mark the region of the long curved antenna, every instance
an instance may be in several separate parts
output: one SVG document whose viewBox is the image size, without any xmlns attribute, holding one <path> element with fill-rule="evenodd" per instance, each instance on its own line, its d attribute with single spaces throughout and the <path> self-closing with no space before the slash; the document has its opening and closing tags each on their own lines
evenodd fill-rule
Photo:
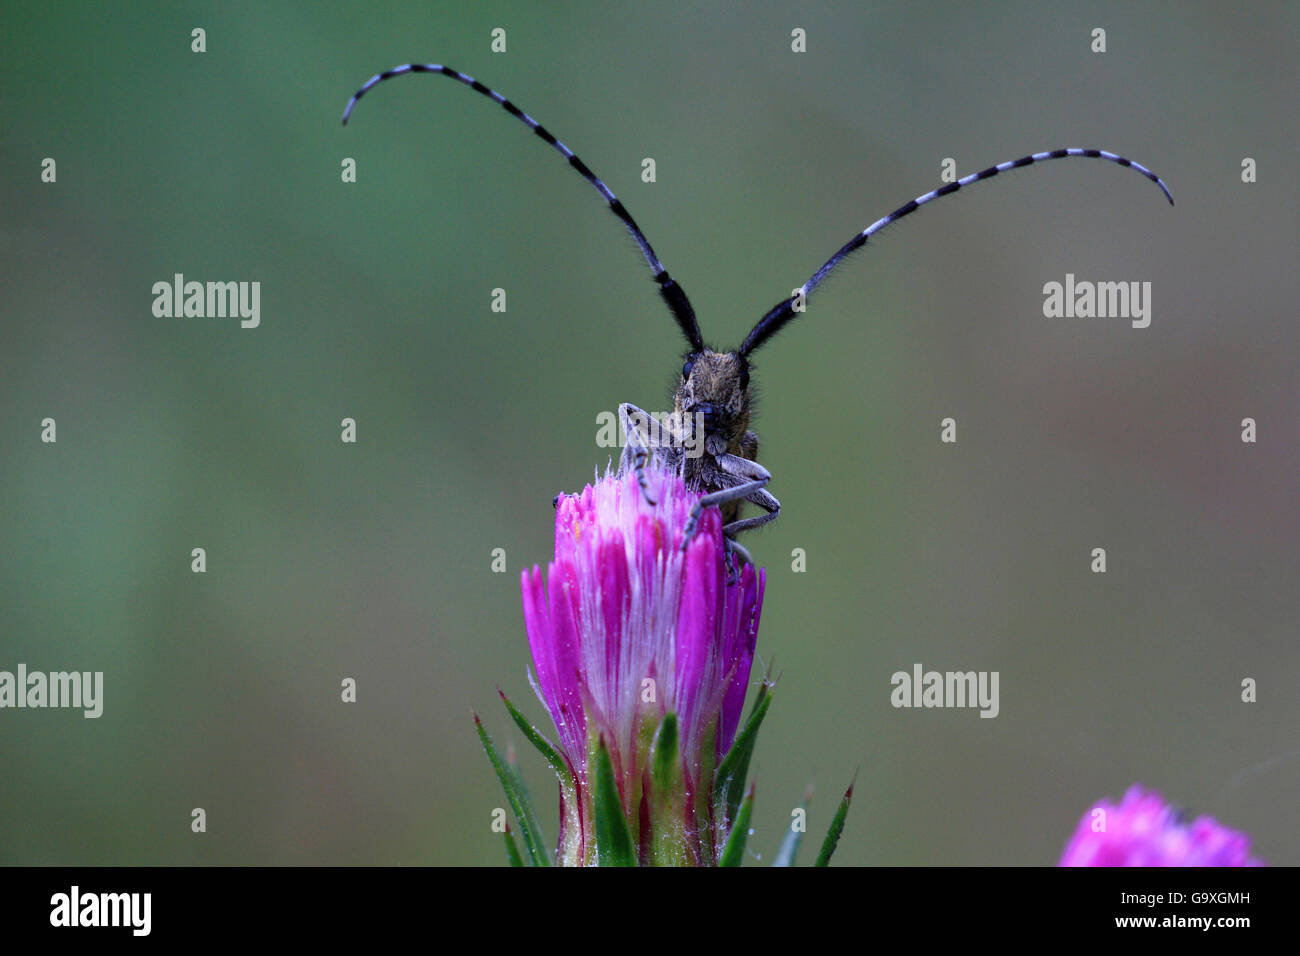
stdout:
<svg viewBox="0 0 1300 956">
<path fill-rule="evenodd" d="M 1160 188 L 1172 206 L 1174 201 L 1168 188 L 1160 178 L 1144 166 L 1111 152 L 1097 149 L 1064 148 L 1028 155 L 1016 160 L 1001 163 L 969 175 L 918 197 L 873 223 L 843 246 L 804 283 L 796 295 L 806 298 L 836 265 L 867 242 L 871 236 L 935 199 L 955 192 L 967 185 L 991 178 L 999 173 L 1047 160 L 1071 157 L 1097 158 L 1134 169 L 1152 181 Z M 775 334 L 797 314 L 794 309 L 795 294 L 772 309 L 758 321 L 738 350 L 741 357 L 750 354 Z"/>
<path fill-rule="evenodd" d="M 351 97 L 343 113 L 342 122 L 346 125 L 353 109 L 360 98 L 381 82 L 406 73 L 439 73 L 455 80 L 492 99 L 510 114 L 523 122 L 539 137 L 567 159 L 570 165 L 590 183 L 607 202 L 611 210 L 626 226 L 649 265 L 660 292 L 678 324 L 694 351 L 701 351 L 704 347 L 695 313 L 683 289 L 666 271 L 641 229 L 615 195 L 587 165 L 543 126 L 505 97 L 471 77 L 447 66 L 436 64 L 405 64 L 373 76 Z"/>
</svg>

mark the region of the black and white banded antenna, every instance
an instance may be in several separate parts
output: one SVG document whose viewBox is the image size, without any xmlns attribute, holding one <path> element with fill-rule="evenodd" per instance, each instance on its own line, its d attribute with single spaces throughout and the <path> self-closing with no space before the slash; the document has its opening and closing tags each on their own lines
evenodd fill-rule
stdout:
<svg viewBox="0 0 1300 956">
<path fill-rule="evenodd" d="M 695 312 L 682 288 L 668 273 L 639 226 L 608 186 L 574 153 L 543 126 L 501 94 L 454 68 L 437 64 L 404 64 L 373 76 L 350 98 L 341 119 L 345 126 L 358 100 L 381 82 L 407 73 L 438 73 L 451 78 L 488 97 L 527 126 L 566 160 L 599 194 L 628 229 L 647 262 L 663 298 L 695 354 L 705 349 Z M 805 299 L 841 261 L 863 246 L 875 234 L 932 201 L 999 174 L 1049 160 L 1073 157 L 1099 159 L 1136 170 L 1158 186 L 1172 206 L 1174 199 L 1164 181 L 1145 166 L 1112 152 L 1093 148 L 1064 148 L 1032 154 L 992 166 L 919 196 L 859 232 L 822 265 L 798 290 L 766 313 L 751 330 L 736 353 L 743 359 L 758 349 L 797 315 L 796 302 Z"/>
<path fill-rule="evenodd" d="M 875 234 L 932 201 L 955 192 L 968 185 L 994 177 L 1000 173 L 1049 160 L 1071 157 L 1102 159 L 1137 171 L 1157 185 L 1172 206 L 1174 201 L 1169 189 L 1160 177 L 1142 165 L 1112 152 L 1090 148 L 1064 148 L 1027 155 L 1016 160 L 1000 163 L 964 177 L 917 197 L 867 227 L 845 244 L 829 259 L 792 295 L 777 305 L 759 320 L 747 336 L 738 351 L 742 357 L 749 355 L 784 327 L 797 313 L 794 306 L 797 299 L 806 298 L 839 263 L 866 243 Z"/>
<path fill-rule="evenodd" d="M 623 222 L 640 249 L 649 266 L 663 298 L 693 350 L 702 351 L 704 346 L 695 313 L 683 289 L 667 272 L 641 229 L 621 202 L 603 181 L 575 154 L 543 126 L 505 97 L 477 80 L 448 66 L 436 64 L 405 64 L 373 76 L 351 97 L 343 113 L 342 122 L 345 126 L 359 99 L 381 82 L 407 73 L 438 73 L 462 83 L 496 102 L 507 112 L 524 123 L 540 138 L 564 157 L 568 162 L 604 199 L 613 213 Z"/>
</svg>

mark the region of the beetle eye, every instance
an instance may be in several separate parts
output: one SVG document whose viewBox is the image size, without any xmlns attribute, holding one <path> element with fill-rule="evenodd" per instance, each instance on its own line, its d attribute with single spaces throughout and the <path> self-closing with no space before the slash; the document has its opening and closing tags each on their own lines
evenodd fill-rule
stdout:
<svg viewBox="0 0 1300 956">
<path fill-rule="evenodd" d="M 686 360 L 682 370 L 682 376 L 684 381 L 689 380 L 695 359 L 695 356 L 689 356 Z"/>
</svg>

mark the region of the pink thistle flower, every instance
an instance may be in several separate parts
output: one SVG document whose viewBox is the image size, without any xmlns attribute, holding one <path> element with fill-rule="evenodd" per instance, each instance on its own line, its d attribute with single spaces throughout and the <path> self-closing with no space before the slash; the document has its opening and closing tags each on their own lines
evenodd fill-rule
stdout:
<svg viewBox="0 0 1300 956">
<path fill-rule="evenodd" d="M 554 721 L 571 785 L 561 787 L 560 863 L 591 864 L 603 850 L 596 846 L 593 802 L 598 761 L 607 753 L 634 851 L 642 863 L 712 864 L 731 821 L 718 821 L 714 797 L 715 773 L 736 737 L 756 644 L 765 578 L 747 563 L 730 580 L 719 511 L 706 508 L 690 543 L 683 549 L 683 531 L 697 496 L 676 475 L 649 467 L 645 473 L 653 506 L 646 501 L 633 474 L 606 477 L 577 494 L 561 497 L 556 508 L 555 553 L 544 578 L 538 567 L 523 571 L 521 583 L 525 623 L 536 673 L 535 689 Z"/>
<path fill-rule="evenodd" d="M 1262 866 L 1263 862 L 1250 856 L 1250 838 L 1245 834 L 1228 829 L 1206 815 L 1187 821 L 1178 809 L 1165 803 L 1158 793 L 1133 785 L 1118 806 L 1103 800 L 1084 815 L 1062 856 L 1059 866 L 1117 866 L 1140 867 L 1178 866 L 1213 867 Z"/>
</svg>

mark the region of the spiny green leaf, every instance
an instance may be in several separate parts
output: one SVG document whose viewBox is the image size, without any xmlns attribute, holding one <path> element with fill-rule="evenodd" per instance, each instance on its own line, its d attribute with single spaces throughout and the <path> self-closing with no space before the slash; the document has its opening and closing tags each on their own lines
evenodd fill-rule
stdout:
<svg viewBox="0 0 1300 956">
<path fill-rule="evenodd" d="M 792 867 L 805 831 L 794 827 L 794 815 L 792 811 L 792 819 L 772 864 L 775 867 Z M 812 796 L 812 789 L 810 785 L 805 792 L 803 800 L 796 810 L 802 811 L 801 822 L 806 824 L 807 812 Z"/>
<path fill-rule="evenodd" d="M 743 861 L 756 788 L 751 786 L 739 806 L 736 819 L 718 861 L 719 867 L 739 867 Z"/>
<path fill-rule="evenodd" d="M 597 863 L 601 866 L 636 866 L 637 860 L 632 839 L 619 797 L 618 789 L 609 752 L 602 737 L 598 742 L 594 794 L 594 825 L 596 840 Z"/>
<path fill-rule="evenodd" d="M 844 827 L 852 796 L 855 783 L 851 783 L 840 803 L 814 866 L 823 867 L 828 865 L 832 855 L 835 850 Z"/>
<path fill-rule="evenodd" d="M 506 852 L 509 862 L 512 867 L 522 867 L 525 865 L 520 855 L 519 850 L 507 823 L 506 828 L 503 834 L 504 838 Z"/>
<path fill-rule="evenodd" d="M 678 750 L 677 719 L 675 714 L 669 712 L 663 719 L 658 729 L 653 747 L 654 752 L 652 778 L 656 796 L 669 792 L 676 784 L 681 772 Z"/>
<path fill-rule="evenodd" d="M 648 863 L 655 866 L 688 866 L 697 864 L 694 847 L 696 841 L 687 822 L 687 796 L 679 747 L 678 722 L 675 714 L 667 713 L 660 722 L 651 747 L 651 793 L 649 820 Z"/>
<path fill-rule="evenodd" d="M 534 728 L 499 688 L 499 693 L 512 718 L 528 740 L 538 749 L 556 774 L 560 785 L 562 806 L 567 807 L 572 818 L 568 827 L 561 825 L 561 837 L 563 844 L 557 851 L 562 860 L 576 861 L 580 851 L 581 835 L 575 823 L 579 798 L 575 779 L 567 760 L 548 739 Z"/>
<path fill-rule="evenodd" d="M 727 833 L 724 822 L 714 809 L 714 791 L 707 787 L 696 787 L 694 795 L 694 805 L 692 809 L 695 820 L 709 822 L 699 828 L 698 838 L 702 853 L 709 861 L 715 861 L 722 848 Z M 698 751 L 698 766 L 693 769 L 693 775 L 701 781 L 716 780 L 716 771 L 719 760 L 717 753 L 717 743 L 721 720 L 721 713 L 716 719 L 705 724 L 702 730 Z"/>
<path fill-rule="evenodd" d="M 715 825 L 729 828 L 735 818 L 744 789 L 745 782 L 758 731 L 771 703 L 772 698 L 771 685 L 765 682 L 761 687 L 750 715 L 744 727 L 734 740 L 732 746 L 718 768 L 713 791 L 713 802 Z"/>
<path fill-rule="evenodd" d="M 773 676 L 773 669 L 775 665 L 775 660 L 774 658 L 767 663 L 760 685 L 759 690 L 751 707 L 751 716 L 757 709 L 762 700 L 770 693 L 774 690 L 779 678 Z"/>
<path fill-rule="evenodd" d="M 512 744 L 508 745 L 505 757 L 505 769 L 510 775 L 522 813 L 521 822 L 521 831 L 526 821 L 530 833 L 535 834 L 541 846 L 544 861 L 542 865 L 551 865 L 554 859 L 551 848 L 546 846 L 541 825 L 529 792 L 518 766 L 517 755 Z"/>
<path fill-rule="evenodd" d="M 522 714 L 509 700 L 504 693 L 499 690 L 500 695 L 512 718 L 525 736 L 540 752 L 560 779 L 560 784 L 572 790 L 575 786 L 573 777 L 567 763 L 557 750 Z"/>
<path fill-rule="evenodd" d="M 474 720 L 477 732 L 491 763 L 501 782 L 507 798 L 519 824 L 521 837 L 528 855 L 528 860 L 531 866 L 549 866 L 551 862 L 549 851 L 545 845 L 530 802 L 518 776 L 502 759 L 480 719 L 475 713 Z"/>
</svg>

